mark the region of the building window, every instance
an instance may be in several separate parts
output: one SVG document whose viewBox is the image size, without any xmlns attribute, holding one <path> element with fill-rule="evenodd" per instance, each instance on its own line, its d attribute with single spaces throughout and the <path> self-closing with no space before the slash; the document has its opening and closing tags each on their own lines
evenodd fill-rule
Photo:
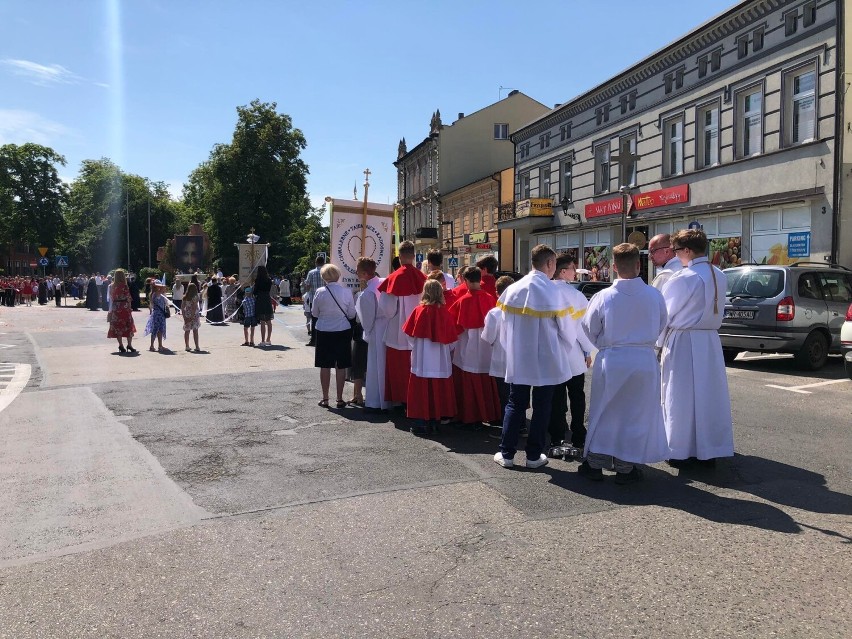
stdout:
<svg viewBox="0 0 852 639">
<path fill-rule="evenodd" d="M 701 56 L 698 60 L 698 77 L 702 78 L 706 76 L 708 68 L 708 58 L 705 54 L 705 56 Z"/>
<path fill-rule="evenodd" d="M 551 193 L 551 170 L 549 164 L 540 168 L 540 197 L 550 197 Z"/>
<path fill-rule="evenodd" d="M 675 88 L 680 90 L 683 86 L 685 69 L 681 67 L 681 68 L 677 69 L 675 73 Z"/>
<path fill-rule="evenodd" d="M 738 59 L 744 59 L 748 54 L 748 50 L 749 38 L 748 34 L 737 37 L 736 43 L 737 41 L 737 55 Z"/>
<path fill-rule="evenodd" d="M 711 72 L 715 72 L 720 71 L 721 65 L 722 49 L 717 49 L 711 53 L 710 60 L 710 68 Z"/>
<path fill-rule="evenodd" d="M 739 93 L 737 97 L 738 128 L 737 137 L 737 158 L 749 157 L 760 153 L 762 149 L 762 138 L 763 134 L 762 125 L 762 87 L 752 87 Z"/>
<path fill-rule="evenodd" d="M 672 73 L 667 73 L 664 77 L 664 82 L 665 94 L 670 94 L 673 89 L 673 84 L 674 78 Z"/>
<path fill-rule="evenodd" d="M 696 120 L 697 126 L 697 143 L 696 162 L 697 168 L 713 167 L 719 163 L 719 121 L 720 107 L 718 101 L 713 103 L 699 107 Z"/>
<path fill-rule="evenodd" d="M 619 186 L 635 186 L 637 174 L 637 162 L 635 158 L 636 154 L 637 143 L 636 134 L 631 135 L 620 138 L 619 143 Z"/>
<path fill-rule="evenodd" d="M 627 94 L 620 96 L 620 104 L 621 114 L 624 114 L 635 109 L 638 92 L 634 90 Z"/>
<path fill-rule="evenodd" d="M 539 140 L 540 148 L 544 149 L 550 146 L 550 132 L 539 136 Z"/>
<path fill-rule="evenodd" d="M 562 160 L 561 187 L 561 194 L 563 197 L 567 197 L 569 202 L 572 201 L 572 160 Z"/>
<path fill-rule="evenodd" d="M 565 141 L 571 137 L 572 122 L 567 123 L 560 126 L 560 141 Z"/>
<path fill-rule="evenodd" d="M 529 143 L 525 143 L 521 145 L 520 146 L 520 158 L 524 158 L 529 156 L 530 150 L 530 145 Z"/>
<path fill-rule="evenodd" d="M 528 199 L 530 196 L 530 176 L 528 172 L 521 174 L 520 179 L 520 199 Z"/>
<path fill-rule="evenodd" d="M 755 29 L 752 34 L 752 50 L 755 52 L 762 50 L 764 44 L 764 40 L 765 28 L 766 27 L 762 26 Z"/>
<path fill-rule="evenodd" d="M 664 126 L 664 176 L 675 176 L 683 173 L 683 116 L 678 116 L 665 121 Z"/>
<path fill-rule="evenodd" d="M 788 146 L 812 141 L 815 137 L 816 109 L 815 93 L 816 81 L 815 67 L 811 66 L 786 75 L 784 79 L 785 103 L 785 141 Z"/>
<path fill-rule="evenodd" d="M 797 29 L 798 19 L 798 15 L 796 10 L 794 10 L 789 12 L 784 15 L 785 31 L 785 36 L 790 36 L 796 33 Z"/>
<path fill-rule="evenodd" d="M 814 24 L 816 20 L 816 4 L 815 0 L 810 0 L 803 5 L 803 27 L 807 28 Z"/>
<path fill-rule="evenodd" d="M 508 140 L 508 131 L 509 125 L 506 123 L 498 123 L 494 125 L 494 140 Z"/>
<path fill-rule="evenodd" d="M 605 193 L 609 191 L 610 183 L 610 155 L 609 140 L 595 147 L 594 151 L 595 163 L 595 194 Z"/>
<path fill-rule="evenodd" d="M 599 125 L 609 121 L 610 105 L 606 104 L 596 109 L 596 124 Z"/>
</svg>

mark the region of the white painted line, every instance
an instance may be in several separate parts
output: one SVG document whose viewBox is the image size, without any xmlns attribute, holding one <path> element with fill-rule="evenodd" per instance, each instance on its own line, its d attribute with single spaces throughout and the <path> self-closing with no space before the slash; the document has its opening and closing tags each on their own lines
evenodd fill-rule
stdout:
<svg viewBox="0 0 852 639">
<path fill-rule="evenodd" d="M 765 385 L 768 387 L 780 389 L 802 394 L 812 394 L 811 391 L 801 390 L 808 388 L 812 388 L 841 383 L 850 382 L 852 381 L 851 379 L 839 379 L 837 380 L 830 380 L 809 384 L 792 387 L 788 387 L 771 384 Z"/>
<path fill-rule="evenodd" d="M 0 411 L 4 410 L 17 396 L 26 386 L 31 374 L 31 366 L 28 364 L 17 364 L 15 375 L 5 388 L 0 391 Z"/>
</svg>

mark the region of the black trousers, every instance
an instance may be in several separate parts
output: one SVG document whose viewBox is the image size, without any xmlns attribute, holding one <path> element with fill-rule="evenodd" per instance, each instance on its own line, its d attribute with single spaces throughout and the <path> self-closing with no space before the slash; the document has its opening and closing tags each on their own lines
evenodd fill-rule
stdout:
<svg viewBox="0 0 852 639">
<path fill-rule="evenodd" d="M 571 378 L 564 383 L 554 387 L 553 399 L 548 431 L 549 431 L 551 445 L 557 445 L 564 440 L 568 424 L 566 420 L 566 408 L 570 407 L 571 417 L 570 429 L 571 433 L 571 444 L 576 447 L 581 448 L 585 445 L 586 431 L 584 423 L 586 406 L 586 401 L 584 389 L 585 381 L 585 374 L 581 374 Z"/>
</svg>

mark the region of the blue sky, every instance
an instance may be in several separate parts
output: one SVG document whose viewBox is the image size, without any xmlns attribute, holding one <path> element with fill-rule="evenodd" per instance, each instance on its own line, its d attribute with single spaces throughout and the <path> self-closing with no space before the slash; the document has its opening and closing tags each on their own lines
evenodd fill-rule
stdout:
<svg viewBox="0 0 852 639">
<path fill-rule="evenodd" d="M 592 2 L 572 0 L 540 0 L 534 3 L 498 0 L 363 1 L 217 0 L 8 0 L 0 2 L 0 143 L 33 141 L 51 146 L 69 160 L 61 175 L 68 180 L 76 176 L 83 159 L 109 157 L 126 171 L 167 183 L 176 194 L 191 171 L 207 158 L 213 144 L 230 142 L 238 107 L 256 98 L 277 104 L 306 135 L 308 146 L 303 157 L 310 167 L 309 193 L 316 204 L 326 195 L 351 198 L 355 182 L 362 198 L 363 168 L 371 168 L 370 200 L 388 204 L 396 198 L 395 160 L 399 138 L 405 137 L 410 148 L 427 136 L 431 113 L 440 108 L 446 124 L 460 112 L 471 113 L 499 99 L 499 87 L 516 88 L 549 106 L 566 101 L 624 69 L 735 4 L 729 0 L 664 0 Z"/>
</svg>

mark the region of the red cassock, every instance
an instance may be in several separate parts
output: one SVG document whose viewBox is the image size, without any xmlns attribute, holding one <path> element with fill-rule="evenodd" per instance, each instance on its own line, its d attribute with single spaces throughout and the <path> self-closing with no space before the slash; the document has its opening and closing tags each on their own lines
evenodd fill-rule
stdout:
<svg viewBox="0 0 852 639">
<path fill-rule="evenodd" d="M 453 374 L 457 400 L 457 419 L 463 423 L 491 422 L 502 420 L 502 410 L 495 380 L 486 372 L 482 372 L 483 368 L 487 371 L 487 365 L 490 360 L 490 346 L 479 338 L 485 323 L 485 316 L 496 304 L 496 298 L 483 290 L 469 290 L 450 307 L 449 312 L 463 332 L 458 344 Z M 464 368 L 481 371 L 472 372 Z"/>
<path fill-rule="evenodd" d="M 445 304 L 448 309 L 468 290 L 463 279 L 452 289 L 444 290 Z"/>
<path fill-rule="evenodd" d="M 495 300 L 499 297 L 496 290 L 496 279 L 494 276 L 483 271 L 481 275 L 481 290 L 486 292 L 493 296 Z"/>
<path fill-rule="evenodd" d="M 407 417 L 415 419 L 435 420 L 455 416 L 457 403 L 451 371 L 450 345 L 456 341 L 460 331 L 445 306 L 431 305 L 420 305 L 410 316 L 403 328 L 404 332 L 415 340 L 412 368 L 409 378 L 407 393 Z"/>
<path fill-rule="evenodd" d="M 411 350 L 394 348 L 388 344 L 386 352 L 385 400 L 394 403 L 405 403 L 407 399 L 408 385 L 411 362 Z M 411 265 L 404 265 L 389 275 L 378 288 L 380 293 L 387 293 L 402 298 L 409 296 L 422 294 L 426 276 L 418 269 Z M 402 309 L 402 304 L 398 302 L 398 309 Z"/>
</svg>

